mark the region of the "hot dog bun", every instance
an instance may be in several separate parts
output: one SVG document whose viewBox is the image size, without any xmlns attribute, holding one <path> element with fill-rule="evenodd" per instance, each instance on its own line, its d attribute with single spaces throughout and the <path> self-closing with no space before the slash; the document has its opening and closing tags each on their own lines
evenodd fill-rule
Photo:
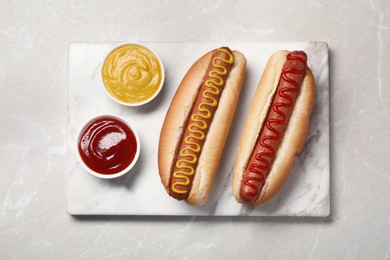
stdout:
<svg viewBox="0 0 390 260">
<path fill-rule="evenodd" d="M 311 111 L 314 103 L 315 95 L 315 81 L 311 70 L 307 67 L 305 76 L 302 82 L 300 92 L 298 96 L 285 132 L 272 164 L 264 185 L 257 199 L 251 204 L 256 206 L 267 201 L 279 191 L 287 178 L 292 167 L 296 156 L 304 146 L 306 135 L 308 130 Z M 247 203 L 240 198 L 240 188 L 244 173 L 255 146 L 262 127 L 264 124 L 281 76 L 283 65 L 289 52 L 287 51 L 279 51 L 271 56 L 263 73 L 252 101 L 241 138 L 232 176 L 232 188 L 233 194 L 237 201 L 241 203 Z"/>
<path fill-rule="evenodd" d="M 194 205 L 200 205 L 206 202 L 209 196 L 214 179 L 237 104 L 246 69 L 246 59 L 243 54 L 237 51 L 233 51 L 234 61 L 227 79 L 219 101 L 218 107 L 211 122 L 195 171 L 192 187 L 185 202 Z M 193 64 L 182 80 L 175 94 L 168 110 L 161 130 L 158 157 L 159 174 L 164 187 L 169 195 L 169 190 L 171 175 L 173 170 L 184 128 L 193 104 L 206 73 L 207 69 L 212 57 L 212 52 L 208 52 Z"/>
</svg>

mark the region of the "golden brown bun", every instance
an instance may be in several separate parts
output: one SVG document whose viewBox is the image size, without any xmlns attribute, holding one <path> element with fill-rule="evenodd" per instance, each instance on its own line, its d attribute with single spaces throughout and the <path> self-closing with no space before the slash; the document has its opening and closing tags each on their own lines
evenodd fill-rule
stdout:
<svg viewBox="0 0 390 260">
<path fill-rule="evenodd" d="M 206 202 L 209 196 L 210 192 L 230 127 L 237 104 L 246 69 L 246 59 L 243 54 L 237 51 L 233 51 L 234 59 L 234 63 L 228 76 L 224 89 L 220 98 L 219 104 L 210 127 L 196 168 L 191 190 L 186 200 L 189 204 L 196 205 L 200 205 Z M 193 64 L 184 77 L 175 94 L 168 110 L 161 130 L 158 157 L 158 163 L 161 180 L 168 193 L 171 173 L 178 148 L 184 125 L 202 82 L 212 56 L 212 52 L 208 52 Z"/>
<path fill-rule="evenodd" d="M 252 205 L 258 205 L 267 201 L 279 191 L 287 178 L 292 167 L 296 156 L 304 146 L 306 136 L 309 125 L 311 111 L 314 103 L 315 95 L 315 81 L 311 70 L 307 68 L 305 76 L 303 80 L 300 93 L 298 96 L 291 116 L 289 122 L 266 181 L 259 196 Z M 240 199 L 240 188 L 242 179 L 247 165 L 259 135 L 262 126 L 265 120 L 279 81 L 282 70 L 288 51 L 279 51 L 271 56 L 267 64 L 252 100 L 240 142 L 238 152 L 233 171 L 232 182 L 232 188 L 233 194 L 237 201 L 241 203 L 246 203 Z"/>
</svg>

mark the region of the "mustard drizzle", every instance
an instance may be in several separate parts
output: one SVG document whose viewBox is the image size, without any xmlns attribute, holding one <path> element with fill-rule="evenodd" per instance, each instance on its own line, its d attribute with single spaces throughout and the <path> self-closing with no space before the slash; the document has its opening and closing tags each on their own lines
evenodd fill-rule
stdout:
<svg viewBox="0 0 390 260">
<path fill-rule="evenodd" d="M 180 150 L 179 155 L 181 159 L 177 161 L 175 165 L 178 170 L 174 171 L 173 178 L 180 179 L 180 181 L 172 182 L 171 188 L 174 193 L 183 194 L 187 193 L 187 190 L 180 190 L 175 187 L 178 186 L 188 186 L 190 183 L 190 178 L 194 173 L 196 164 L 198 160 L 196 153 L 201 152 L 201 146 L 195 142 L 190 140 L 191 138 L 200 141 L 204 140 L 208 129 L 207 122 L 204 120 L 212 117 L 211 110 L 207 107 L 216 107 L 218 104 L 218 100 L 211 95 L 219 96 L 221 92 L 220 87 L 224 86 L 224 81 L 222 77 L 228 73 L 227 68 L 216 63 L 217 59 L 228 64 L 233 64 L 234 58 L 232 54 L 226 49 L 220 48 L 216 50 L 222 52 L 229 56 L 229 60 L 221 57 L 214 57 L 212 60 L 213 69 L 209 71 L 208 76 L 210 77 L 205 83 L 206 86 L 212 89 L 205 89 L 202 93 L 203 98 L 207 100 L 202 102 L 198 105 L 198 109 L 199 113 L 195 113 L 190 116 L 193 123 L 187 126 L 190 134 L 184 139 L 185 144 L 190 145 L 189 147 L 185 147 Z M 183 165 L 183 163 L 192 164 L 190 165 Z"/>
</svg>

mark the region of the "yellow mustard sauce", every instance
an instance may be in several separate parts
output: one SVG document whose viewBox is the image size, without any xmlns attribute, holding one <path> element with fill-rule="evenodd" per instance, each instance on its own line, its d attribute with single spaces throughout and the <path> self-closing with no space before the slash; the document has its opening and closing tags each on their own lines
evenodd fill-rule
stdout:
<svg viewBox="0 0 390 260">
<path fill-rule="evenodd" d="M 234 56 L 226 50 L 221 48 L 216 50 L 225 53 L 229 56 L 229 59 L 225 59 L 221 57 L 214 57 L 212 60 L 213 69 L 209 71 L 209 78 L 204 84 L 210 89 L 205 89 L 201 94 L 205 100 L 209 100 L 206 102 L 201 102 L 198 107 L 199 113 L 195 113 L 191 115 L 192 123 L 187 126 L 190 133 L 184 140 L 188 147 L 185 147 L 180 150 L 179 155 L 183 158 L 176 162 L 176 167 L 178 170 L 173 172 L 173 177 L 182 180 L 176 182 L 171 185 L 171 189 L 176 193 L 181 194 L 187 193 L 186 190 L 177 189 L 176 186 L 188 186 L 190 183 L 190 176 L 194 175 L 195 171 L 195 165 L 199 158 L 195 155 L 201 151 L 201 146 L 196 142 L 190 140 L 195 139 L 200 141 L 205 139 L 205 132 L 209 127 L 205 120 L 210 118 L 213 116 L 208 107 L 216 107 L 218 104 L 218 100 L 212 96 L 218 96 L 221 92 L 221 88 L 225 83 L 222 77 L 228 73 L 227 68 L 222 65 L 217 64 L 217 59 L 228 64 L 234 64 Z M 185 165 L 186 162 L 189 166 Z"/>
<path fill-rule="evenodd" d="M 143 102 L 154 96 L 159 89 L 163 79 L 162 65 L 156 55 L 146 48 L 142 46 L 134 44 L 126 44 L 128 45 L 123 45 L 113 50 L 106 59 L 103 65 L 102 72 L 102 77 L 105 87 L 112 97 L 120 101 L 126 103 L 134 104 Z"/>
</svg>

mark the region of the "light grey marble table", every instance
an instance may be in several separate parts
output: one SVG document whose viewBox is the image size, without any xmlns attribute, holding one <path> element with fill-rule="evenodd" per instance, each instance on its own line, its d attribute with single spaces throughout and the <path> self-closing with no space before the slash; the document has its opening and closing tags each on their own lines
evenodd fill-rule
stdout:
<svg viewBox="0 0 390 260">
<path fill-rule="evenodd" d="M 326 2 L 304 1 L 225 1 L 36 1 L 3 1 L 0 10 L 0 137 L 0 162 L 2 166 L 0 186 L 0 248 L 3 259 L 194 259 L 390 259 L 390 167 L 389 150 L 390 122 L 389 118 L 390 100 L 390 5 L 389 1 L 332 1 Z M 68 60 L 68 45 L 70 41 L 237 42 L 270 42 L 319 41 L 328 43 L 330 50 L 330 125 L 331 215 L 324 218 L 290 217 L 156 217 L 96 216 L 74 217 L 66 214 L 66 143 Z"/>
</svg>

